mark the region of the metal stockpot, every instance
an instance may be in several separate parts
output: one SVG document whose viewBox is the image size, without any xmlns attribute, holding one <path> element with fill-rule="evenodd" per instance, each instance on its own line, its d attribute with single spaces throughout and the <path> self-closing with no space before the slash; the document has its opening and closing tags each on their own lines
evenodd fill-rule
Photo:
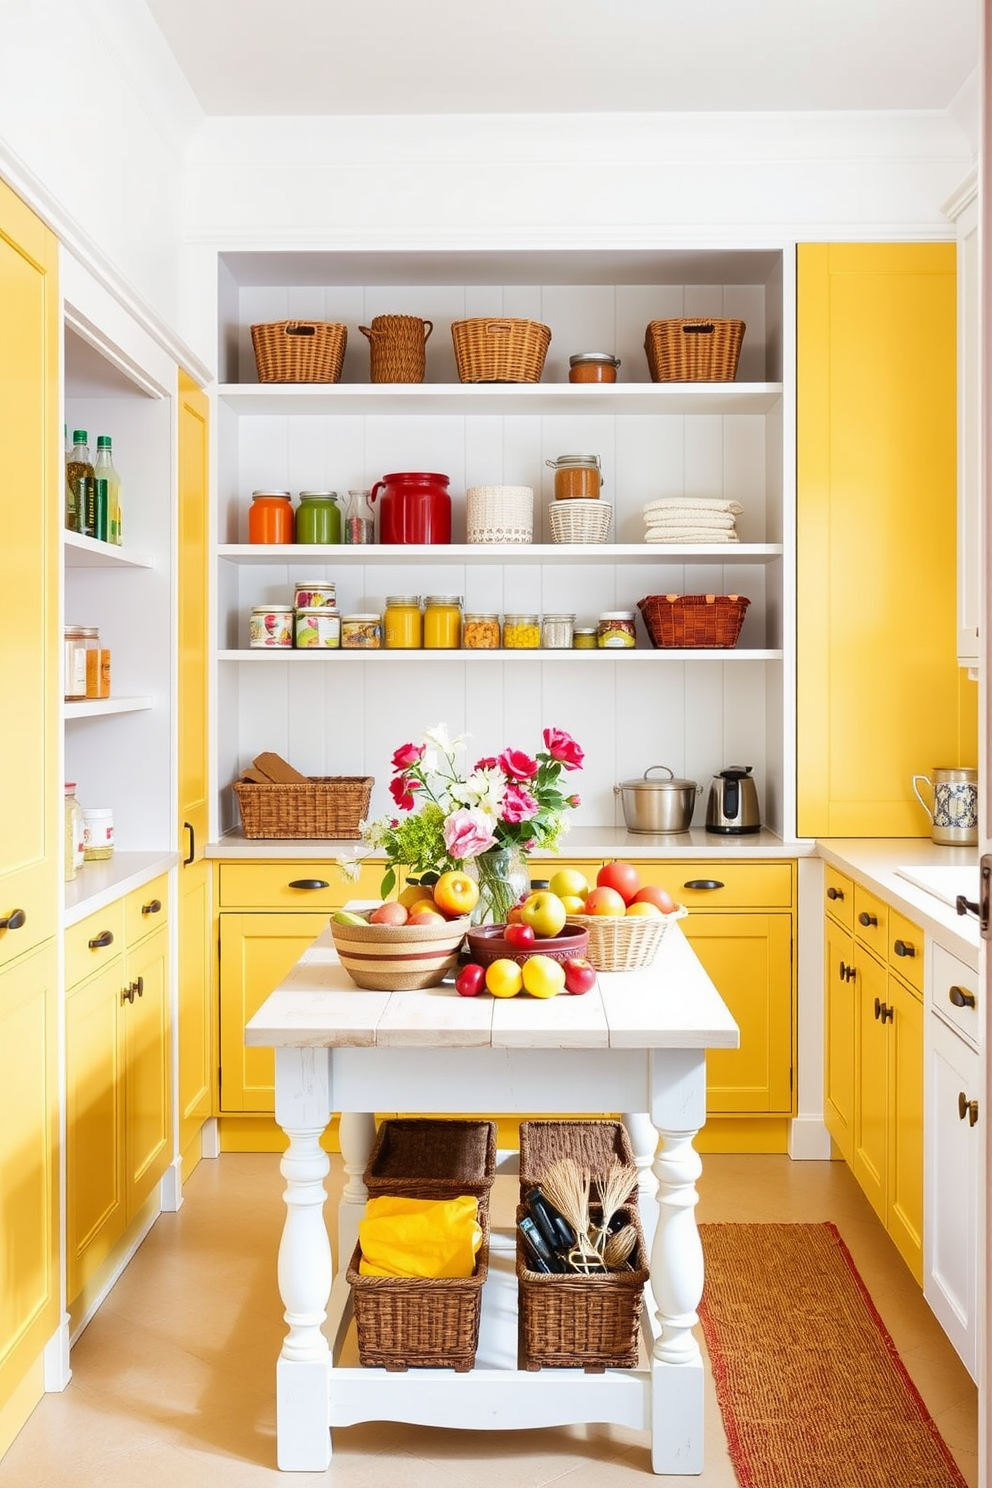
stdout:
<svg viewBox="0 0 992 1488">
<path fill-rule="evenodd" d="M 614 788 L 614 793 L 621 797 L 627 831 L 635 833 L 676 833 L 688 831 L 691 823 L 696 798 L 703 788 L 694 781 L 675 778 L 672 770 L 666 765 L 648 767 L 642 778 L 622 782 Z M 666 771 L 668 779 L 649 779 L 653 771 Z"/>
</svg>

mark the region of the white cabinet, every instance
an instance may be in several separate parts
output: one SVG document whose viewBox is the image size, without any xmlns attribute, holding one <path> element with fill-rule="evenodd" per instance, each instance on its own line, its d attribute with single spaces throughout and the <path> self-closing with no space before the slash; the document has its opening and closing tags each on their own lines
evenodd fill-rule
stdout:
<svg viewBox="0 0 992 1488">
<path fill-rule="evenodd" d="M 925 1064 L 925 1152 L 924 1295 L 970 1373 L 977 1381 L 980 1317 L 979 1274 L 980 1258 L 980 1121 L 984 1114 L 979 1103 L 980 1057 L 972 1032 L 977 1033 L 976 999 L 980 996 L 978 973 L 938 946 L 933 946 L 930 964 L 930 1006 L 927 1016 Z"/>
<path fill-rule="evenodd" d="M 276 749 L 309 775 L 369 773 L 377 777 L 371 814 L 387 809 L 386 766 L 393 747 L 436 721 L 470 735 L 478 752 L 535 741 L 549 722 L 570 730 L 587 750 L 578 826 L 622 825 L 613 785 L 659 761 L 701 780 L 738 758 L 753 764 L 767 824 L 789 836 L 793 825 L 792 560 L 791 370 L 784 372 L 794 266 L 784 253 L 611 253 L 224 254 L 219 267 L 218 491 L 215 537 L 217 743 L 214 836 L 239 822 L 231 782 L 261 749 Z M 738 645 L 731 651 L 655 651 L 638 616 L 638 647 L 628 652 L 266 652 L 247 649 L 248 616 L 252 605 L 290 600 L 297 579 L 333 579 L 341 612 L 381 611 L 387 594 L 460 593 L 468 611 L 575 612 L 579 626 L 653 593 L 739 593 L 751 599 Z M 454 539 L 448 547 L 255 548 L 247 543 L 247 514 L 252 489 L 366 488 L 388 471 L 437 470 L 450 476 Z M 649 319 L 703 314 L 740 317 L 748 325 L 734 384 L 651 384 L 643 345 Z M 552 340 L 540 384 L 460 385 L 449 330 L 453 319 L 486 314 L 533 318 L 551 326 Z M 286 318 L 338 319 L 350 328 L 342 380 L 333 386 L 257 384 L 250 324 Z M 604 471 L 603 496 L 614 508 L 611 536 L 604 545 L 554 545 L 546 512 L 553 490 L 546 460 L 574 450 L 599 453 Z M 668 548 L 644 543 L 643 507 L 650 500 L 678 495 L 740 501 L 739 544 Z M 370 384 L 368 343 L 356 329 L 378 313 L 414 313 L 434 320 L 424 384 Z M 465 491 L 471 484 L 526 484 L 535 490 L 534 542 L 510 547 L 466 543 Z M 616 385 L 568 384 L 569 354 L 600 349 L 616 352 L 623 365 Z"/>
</svg>

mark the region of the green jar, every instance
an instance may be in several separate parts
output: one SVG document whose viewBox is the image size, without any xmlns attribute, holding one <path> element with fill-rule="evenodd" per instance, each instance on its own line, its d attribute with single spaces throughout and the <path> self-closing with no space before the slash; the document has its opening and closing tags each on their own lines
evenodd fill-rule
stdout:
<svg viewBox="0 0 992 1488">
<path fill-rule="evenodd" d="M 337 502 L 337 493 L 333 491 L 301 491 L 299 502 L 295 515 L 295 543 L 300 544 L 341 544 L 341 514 Z"/>
</svg>

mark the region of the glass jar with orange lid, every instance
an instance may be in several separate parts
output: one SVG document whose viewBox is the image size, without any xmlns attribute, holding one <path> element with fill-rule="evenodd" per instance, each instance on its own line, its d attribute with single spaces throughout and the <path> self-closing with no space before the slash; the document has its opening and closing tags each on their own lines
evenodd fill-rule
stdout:
<svg viewBox="0 0 992 1488">
<path fill-rule="evenodd" d="M 425 649 L 459 649 L 461 644 L 462 616 L 462 601 L 460 596 L 446 595 L 426 596 L 423 623 L 423 644 Z"/>
<path fill-rule="evenodd" d="M 253 544 L 283 545 L 294 543 L 294 517 L 291 497 L 289 491 L 259 490 L 253 492 L 248 518 L 249 542 Z"/>
<path fill-rule="evenodd" d="M 386 597 L 383 621 L 383 641 L 386 649 L 420 649 L 423 645 L 423 625 L 419 596 L 402 596 L 392 595 Z"/>
</svg>

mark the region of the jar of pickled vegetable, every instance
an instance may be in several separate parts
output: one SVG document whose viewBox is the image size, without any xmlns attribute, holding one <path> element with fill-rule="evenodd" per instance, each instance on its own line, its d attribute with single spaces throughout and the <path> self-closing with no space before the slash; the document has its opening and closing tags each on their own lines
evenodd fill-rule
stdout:
<svg viewBox="0 0 992 1488">
<path fill-rule="evenodd" d="M 465 649 L 498 649 L 500 645 L 500 626 L 498 614 L 466 613 L 463 621 L 462 644 Z"/>
<path fill-rule="evenodd" d="M 423 627 L 419 596 L 393 596 L 386 597 L 383 621 L 384 645 L 386 649 L 420 649 L 423 644 Z"/>
<path fill-rule="evenodd" d="M 425 649 L 457 649 L 461 646 L 462 613 L 460 596 L 436 595 L 426 597 L 423 624 L 423 644 Z"/>
<path fill-rule="evenodd" d="M 337 504 L 337 493 L 333 491 L 301 491 L 299 503 L 295 516 L 295 543 L 300 544 L 339 544 L 341 540 L 341 514 Z"/>
<path fill-rule="evenodd" d="M 540 647 L 541 637 L 540 618 L 535 614 L 508 614 L 504 616 L 503 635 L 503 644 L 506 649 L 535 649 Z"/>
</svg>

